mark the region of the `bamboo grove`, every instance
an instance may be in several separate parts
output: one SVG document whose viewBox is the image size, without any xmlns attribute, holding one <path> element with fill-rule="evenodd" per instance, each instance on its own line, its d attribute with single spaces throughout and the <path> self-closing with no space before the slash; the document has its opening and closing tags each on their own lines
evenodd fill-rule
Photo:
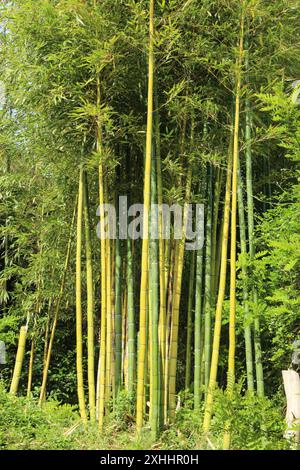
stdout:
<svg viewBox="0 0 300 470">
<path fill-rule="evenodd" d="M 1 326 L 13 360 L 4 370 L 12 394 L 23 393 L 37 397 L 41 407 L 54 390 L 60 398 L 77 403 L 84 426 L 94 423 L 103 434 L 120 396 L 127 395 L 131 406 L 128 419 L 134 423 L 138 437 L 149 426 L 155 441 L 161 430 L 173 424 L 180 407 L 191 407 L 201 423 L 204 436 L 209 435 L 215 411 L 215 397 L 221 390 L 229 404 L 238 392 L 263 398 L 271 387 L 266 320 L 261 306 L 264 300 L 255 266 L 261 250 L 256 239 L 256 226 L 278 195 L 280 125 L 273 126 L 269 114 L 263 110 L 263 97 L 270 97 L 278 85 L 284 87 L 287 102 L 291 93 L 289 84 L 298 79 L 299 9 L 296 1 L 232 0 L 121 0 L 117 2 L 94 0 L 18 0 L 1 5 L 1 73 L 3 86 L 0 111 L 1 199 Z M 193 250 L 186 249 L 191 241 L 187 228 L 190 204 L 202 204 L 205 210 L 202 222 L 192 213 L 195 233 L 203 231 L 204 243 Z M 164 205 L 182 207 L 183 230 L 178 238 L 172 217 L 169 237 L 164 237 Z M 129 236 L 135 215 L 126 209 L 142 202 L 143 215 L 137 240 Z M 234 428 L 234 412 L 228 413 L 223 431 L 223 449 L 229 449 Z M 116 232 L 105 211 L 105 203 L 116 207 Z M 114 236 L 98 236 L 107 230 Z"/>
</svg>

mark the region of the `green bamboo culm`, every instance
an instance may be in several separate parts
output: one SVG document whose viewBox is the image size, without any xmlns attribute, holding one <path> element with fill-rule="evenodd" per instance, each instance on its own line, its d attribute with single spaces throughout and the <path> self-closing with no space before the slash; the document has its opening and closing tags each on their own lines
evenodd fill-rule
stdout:
<svg viewBox="0 0 300 470">
<path fill-rule="evenodd" d="M 248 96 L 246 96 L 245 103 L 245 143 L 246 165 L 246 184 L 247 202 L 248 224 L 248 230 L 249 252 L 251 258 L 253 259 L 255 255 L 254 224 L 254 203 L 253 192 L 252 169 L 252 120 L 250 108 L 250 101 Z M 261 348 L 260 333 L 260 325 L 259 318 L 254 318 L 254 346 L 255 358 L 256 380 L 257 395 L 261 397 L 264 396 L 264 379 Z M 246 51 L 245 56 L 245 61 L 246 79 L 249 84 L 249 40 L 246 36 L 245 43 L 245 47 Z M 257 292 L 253 288 L 252 295 L 254 303 L 255 305 L 257 302 Z"/>
<path fill-rule="evenodd" d="M 246 235 L 246 230 L 245 211 L 243 197 L 243 188 L 241 175 L 240 162 L 238 163 L 238 201 L 239 223 L 241 254 L 242 258 L 241 262 L 241 266 L 243 278 L 243 298 L 244 320 L 244 328 L 245 350 L 246 361 L 247 383 L 247 388 L 249 393 L 253 394 L 254 390 L 254 376 L 253 363 L 252 340 L 251 323 L 249 320 L 249 295 L 247 285 L 247 277 L 246 256 L 247 252 Z"/>
<path fill-rule="evenodd" d="M 211 256 L 212 276 L 211 274 L 212 280 L 211 292 L 212 298 L 212 307 L 215 308 L 217 286 L 219 275 L 218 265 L 217 260 L 217 236 L 219 224 L 219 208 L 221 195 L 223 174 L 223 170 L 218 167 L 216 171 L 213 194 L 213 206 L 212 229 Z"/>
<path fill-rule="evenodd" d="M 200 409 L 202 393 L 201 388 L 201 379 L 202 381 L 201 367 L 203 355 L 203 342 L 201 337 L 202 333 L 202 310 L 203 304 L 202 300 L 203 278 L 203 243 L 204 241 L 200 234 L 202 233 L 203 221 L 199 216 L 196 220 L 197 225 L 196 230 L 198 237 L 198 243 L 196 257 L 196 268 L 195 291 L 195 303 L 194 326 L 194 410 L 199 410 Z M 199 183 L 199 193 L 201 193 L 202 185 Z"/>
<path fill-rule="evenodd" d="M 175 255 L 174 278 L 172 312 L 170 338 L 169 361 L 169 417 L 171 421 L 175 419 L 176 399 L 177 360 L 178 352 L 178 337 L 179 327 L 180 305 L 182 286 L 183 268 L 184 262 L 185 246 L 187 231 L 187 225 L 189 213 L 189 204 L 191 199 L 193 175 L 193 169 L 192 162 L 190 162 L 187 172 L 185 186 L 185 199 L 183 215 L 183 227 L 181 240 L 176 240 L 176 248 L 177 252 Z M 190 150 L 194 151 L 194 138 L 195 122 L 194 115 L 192 115 L 191 125 L 190 146 Z M 181 140 L 182 149 L 184 149 L 185 141 L 185 123 L 187 116 L 184 112 L 183 134 Z"/>
<path fill-rule="evenodd" d="M 233 396 L 235 380 L 235 359 L 236 339 L 235 335 L 236 313 L 236 268 L 237 236 L 237 197 L 238 181 L 239 139 L 240 107 L 242 76 L 242 72 L 244 49 L 244 32 L 245 10 L 245 4 L 243 1 L 242 6 L 240 26 L 239 43 L 238 53 L 236 63 L 236 79 L 235 102 L 235 115 L 234 122 L 233 145 L 232 176 L 231 220 L 230 243 L 230 288 L 229 311 L 229 342 L 228 361 L 227 384 L 227 393 L 229 400 Z M 223 449 L 226 450 L 230 449 L 231 441 L 231 431 L 232 423 L 229 419 L 225 425 L 225 429 L 223 441 Z"/>
<path fill-rule="evenodd" d="M 155 130 L 155 149 L 156 153 L 155 157 L 156 165 L 157 192 L 158 214 L 159 263 L 159 310 L 159 338 L 161 370 L 161 399 L 160 399 L 162 411 L 161 412 L 161 424 L 166 423 L 167 421 L 167 416 L 165 402 L 165 396 L 164 391 L 167 380 L 166 353 L 167 348 L 166 325 L 166 275 L 167 271 L 166 266 L 166 244 L 164 239 L 163 226 L 163 184 L 161 162 L 160 128 L 159 104 L 158 101 L 157 89 L 155 88 L 154 102 L 155 102 L 154 118 Z"/>
<path fill-rule="evenodd" d="M 187 316 L 186 354 L 186 359 L 185 382 L 185 391 L 186 396 L 190 388 L 191 371 L 191 367 L 192 357 L 191 359 L 192 345 L 193 315 L 193 301 L 195 273 L 195 251 L 192 251 L 191 256 L 190 272 L 189 281 L 188 305 Z"/>
<path fill-rule="evenodd" d="M 219 284 L 215 316 L 212 350 L 211 366 L 209 383 L 205 406 L 203 424 L 203 430 L 206 435 L 209 432 L 213 410 L 214 396 L 215 390 L 217 383 L 217 377 L 220 349 L 221 334 L 222 320 L 223 306 L 226 288 L 227 270 L 228 235 L 229 234 L 230 212 L 231 190 L 232 158 L 231 159 L 232 143 L 230 138 L 226 183 L 225 198 L 222 235 L 221 246 L 221 260 L 220 269 Z"/>
<path fill-rule="evenodd" d="M 180 309 L 179 311 L 180 303 L 183 271 L 184 253 L 185 249 L 186 231 L 188 212 L 187 206 L 190 200 L 192 180 L 192 166 L 188 170 L 186 185 L 185 208 L 184 207 L 183 227 L 184 227 L 182 239 L 178 241 L 177 269 L 175 267 L 174 286 L 174 300 L 172 308 L 172 319 L 170 337 L 170 351 L 169 382 L 169 416 L 171 421 L 175 419 L 176 399 L 176 389 L 177 367 L 178 345 L 179 319 Z"/>
<path fill-rule="evenodd" d="M 202 283 L 203 267 L 203 248 L 202 246 L 197 249 L 196 264 L 196 275 L 195 298 L 195 308 L 194 331 L 194 409 L 199 411 L 201 403 L 201 372 L 202 352 L 201 343 L 202 345 L 201 336 L 202 305 L 202 289 L 203 281 Z M 197 233 L 199 233 L 200 227 L 200 221 L 198 221 Z"/>
<path fill-rule="evenodd" d="M 212 192 L 213 188 L 212 183 L 212 168 L 210 164 L 208 164 L 207 173 L 208 182 L 207 187 L 207 208 L 206 231 L 205 267 L 205 289 L 204 312 L 204 364 L 205 390 L 207 391 L 209 380 L 210 369 L 211 353 L 211 289 L 212 287 L 211 264 L 212 220 Z"/>
<path fill-rule="evenodd" d="M 83 207 L 84 217 L 85 237 L 86 259 L 86 265 L 87 311 L 87 343 L 88 365 L 88 382 L 89 404 L 90 418 L 93 423 L 96 419 L 95 402 L 95 376 L 94 353 L 94 301 L 93 282 L 92 259 L 91 239 L 90 226 L 89 207 L 88 184 L 86 171 L 83 171 L 83 182 L 84 186 L 83 195 Z"/>
<path fill-rule="evenodd" d="M 156 184 L 156 163 L 154 158 L 152 158 L 151 171 L 151 223 L 150 227 L 149 266 L 149 284 L 151 308 L 151 326 L 150 324 L 151 332 L 151 382 L 150 380 L 151 388 L 150 392 L 151 400 L 151 424 L 152 436 L 154 440 L 157 438 L 161 421 L 160 416 L 161 409 L 160 402 L 160 359 L 159 336 L 159 291 L 158 268 L 158 244 L 156 235 L 158 231 L 157 191 Z"/>
<path fill-rule="evenodd" d="M 122 364 L 122 306 L 121 297 L 122 291 L 121 287 L 122 281 L 122 272 L 120 247 L 119 230 L 118 231 L 115 244 L 115 388 L 116 396 L 118 395 L 122 382 L 121 378 Z M 119 218 L 118 220 L 118 229 L 119 227 Z"/>
<path fill-rule="evenodd" d="M 87 416 L 85 404 L 84 392 L 83 369 L 83 350 L 82 327 L 82 302 L 81 295 L 82 297 L 81 288 L 82 290 L 81 268 L 82 230 L 83 206 L 83 171 L 81 167 L 79 177 L 78 201 L 77 214 L 77 223 L 76 268 L 76 360 L 77 382 L 77 388 L 79 407 L 81 418 L 85 424 L 87 421 Z"/>
<path fill-rule="evenodd" d="M 31 341 L 30 355 L 29 359 L 28 374 L 27 391 L 27 395 L 26 393 L 27 398 L 30 398 L 31 394 L 32 384 L 33 374 L 33 370 L 35 351 L 35 338 L 33 337 Z"/>
<path fill-rule="evenodd" d="M 135 372 L 136 368 L 136 333 L 135 320 L 134 297 L 134 287 L 133 270 L 132 247 L 132 241 L 129 237 L 127 240 L 127 324 L 128 346 L 128 390 L 129 396 L 133 396 L 135 390 L 136 376 Z"/>
</svg>

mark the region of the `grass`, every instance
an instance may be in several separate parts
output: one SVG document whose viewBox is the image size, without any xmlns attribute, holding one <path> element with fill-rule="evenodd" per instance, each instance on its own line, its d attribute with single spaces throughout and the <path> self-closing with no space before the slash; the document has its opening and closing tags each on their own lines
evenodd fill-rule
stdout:
<svg viewBox="0 0 300 470">
<path fill-rule="evenodd" d="M 103 435 L 99 435 L 97 424 L 91 424 L 85 429 L 79 418 L 77 408 L 67 404 L 61 404 L 52 400 L 47 401 L 42 408 L 38 406 L 36 400 L 13 396 L 7 393 L 0 383 L 0 449 L 19 450 L 155 450 L 187 450 L 218 449 L 222 448 L 223 424 L 234 411 L 233 428 L 233 449 L 266 449 L 285 450 L 291 448 L 291 443 L 283 438 L 284 421 L 280 407 L 274 401 L 252 397 L 241 397 L 238 393 L 229 407 L 225 396 L 220 392 L 216 401 L 215 414 L 209 439 L 204 438 L 202 431 L 202 414 L 196 415 L 192 410 L 189 402 L 177 413 L 176 422 L 162 432 L 160 438 L 156 443 L 152 441 L 149 427 L 144 428 L 139 439 L 136 438 L 133 416 L 134 400 L 128 398 L 126 394 L 122 392 L 110 420 L 106 425 Z"/>
</svg>

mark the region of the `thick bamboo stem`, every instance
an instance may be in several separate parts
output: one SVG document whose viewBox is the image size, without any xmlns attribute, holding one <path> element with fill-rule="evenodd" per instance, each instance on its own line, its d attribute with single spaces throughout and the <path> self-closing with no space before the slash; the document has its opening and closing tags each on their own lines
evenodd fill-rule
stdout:
<svg viewBox="0 0 300 470">
<path fill-rule="evenodd" d="M 135 389 L 135 384 L 136 380 L 135 371 L 136 357 L 135 359 L 136 348 L 135 344 L 136 340 L 135 316 L 134 301 L 133 269 L 132 250 L 132 242 L 128 237 L 127 244 L 127 303 L 128 341 L 127 340 L 128 348 L 128 393 L 132 397 Z"/>
<path fill-rule="evenodd" d="M 20 380 L 23 361 L 24 359 L 26 342 L 27 332 L 27 326 L 21 326 L 20 331 L 18 345 L 13 375 L 10 387 L 10 393 L 15 395 L 16 394 L 17 394 L 19 382 Z"/>
<path fill-rule="evenodd" d="M 212 246 L 212 189 L 213 191 L 212 182 L 212 168 L 209 164 L 208 169 L 207 203 L 206 235 L 205 265 L 205 289 L 204 312 L 204 365 L 205 387 L 206 393 L 208 388 L 211 356 L 211 316 L 212 284 L 212 266 L 211 262 Z"/>
<path fill-rule="evenodd" d="M 248 391 L 253 395 L 254 389 L 254 375 L 253 366 L 252 343 L 251 325 L 249 321 L 249 295 L 247 285 L 247 270 L 245 258 L 247 253 L 246 238 L 246 228 L 245 213 L 243 197 L 243 188 L 242 184 L 240 166 L 238 168 L 238 198 L 239 218 L 240 238 L 242 261 L 243 289 L 243 298 L 244 320 L 244 328 L 245 348 L 246 360 L 247 382 Z"/>
<path fill-rule="evenodd" d="M 145 163 L 144 188 L 143 240 L 142 245 L 141 276 L 140 299 L 139 345 L 138 355 L 137 386 L 136 425 L 137 432 L 140 433 L 143 423 L 144 397 L 145 369 L 147 339 L 146 330 L 147 307 L 148 289 L 148 262 L 149 240 L 149 219 L 150 197 L 151 166 L 152 150 L 153 120 L 153 89 L 154 67 L 154 0 L 150 0 L 149 11 L 149 49 L 148 92 L 147 115 L 146 150 Z"/>
<path fill-rule="evenodd" d="M 84 215 L 85 237 L 86 259 L 87 309 L 87 343 L 88 365 L 88 386 L 90 419 L 93 423 L 96 419 L 95 400 L 95 377 L 94 354 L 94 289 L 93 282 L 92 259 L 91 234 L 90 231 L 89 205 L 88 192 L 88 185 L 86 172 L 83 173 L 83 209 Z"/>
<path fill-rule="evenodd" d="M 235 326 L 236 304 L 236 248 L 237 226 L 237 182 L 238 168 L 239 146 L 239 132 L 240 110 L 241 81 L 242 77 L 242 67 L 244 48 L 244 4 L 242 14 L 240 30 L 239 49 L 237 61 L 236 86 L 235 103 L 235 117 L 233 143 L 233 160 L 232 183 L 231 225 L 230 256 L 230 300 L 229 323 L 229 343 L 228 364 L 227 387 L 227 391 L 229 398 L 233 395 L 235 379 Z M 226 427 L 224 436 L 223 447 L 225 450 L 230 448 L 231 433 L 230 432 L 230 422 Z"/>
<path fill-rule="evenodd" d="M 252 169 L 252 149 L 251 145 L 252 139 L 252 134 L 251 130 L 252 126 L 252 122 L 249 97 L 246 95 L 245 106 L 246 125 L 245 128 L 246 154 L 246 179 L 247 201 L 248 225 L 248 230 L 249 252 L 251 258 L 254 258 L 255 254 L 255 245 L 254 232 L 255 228 L 254 219 L 254 203 L 253 192 Z M 254 319 L 254 346 L 255 358 L 256 382 L 257 392 L 258 396 L 264 396 L 264 381 L 262 359 L 260 335 L 260 325 L 259 318 Z M 247 76 L 247 80 L 249 83 L 249 49 L 248 38 L 246 38 L 245 43 L 246 48 L 245 61 L 245 67 Z M 253 290 L 252 294 L 254 302 L 257 303 L 257 294 L 255 290 Z"/>
<path fill-rule="evenodd" d="M 224 213 L 224 221 L 222 235 L 221 258 L 221 263 L 218 294 L 215 318 L 212 353 L 211 366 L 208 390 L 206 399 L 203 425 L 203 429 L 206 434 L 209 430 L 211 421 L 214 397 L 214 393 L 217 381 L 218 362 L 219 358 L 222 320 L 222 314 L 225 295 L 227 271 L 227 263 L 228 241 L 229 230 L 230 212 L 231 188 L 232 167 L 231 148 L 231 144 L 230 146 L 228 160 L 225 198 Z"/>
<path fill-rule="evenodd" d="M 96 133 L 96 141 L 97 151 L 99 154 L 99 165 L 98 169 L 99 189 L 100 224 L 100 249 L 101 253 L 100 257 L 101 261 L 101 315 L 100 338 L 100 350 L 98 366 L 98 378 L 99 382 L 97 385 L 99 392 L 99 397 L 98 401 L 99 405 L 98 416 L 99 431 L 103 432 L 105 403 L 105 379 L 106 357 L 106 250 L 105 227 L 104 196 L 104 175 L 102 147 L 102 133 L 100 113 L 101 99 L 100 79 L 98 75 L 97 80 L 97 105 L 98 113 Z"/>
<path fill-rule="evenodd" d="M 81 255 L 82 247 L 82 227 L 83 205 L 83 170 L 80 169 L 79 181 L 78 198 L 77 221 L 77 235 L 76 258 L 76 360 L 77 382 L 77 390 L 80 414 L 83 421 L 85 424 L 87 421 L 87 416 L 84 393 L 83 368 L 83 350 L 82 327 L 82 281 Z M 49 363 L 50 362 L 49 349 L 50 351 L 51 338 L 54 337 L 54 333 L 57 321 L 57 317 L 55 314 L 51 334 L 48 350 Z M 43 382 L 40 394 L 40 401 L 43 399 L 44 393 L 43 389 L 46 385 L 46 379 L 43 378 Z"/>
<path fill-rule="evenodd" d="M 190 388 L 191 368 L 191 364 L 192 360 L 191 356 L 192 350 L 192 337 L 193 323 L 192 319 L 193 301 L 194 286 L 195 270 L 195 254 L 194 250 L 191 254 L 191 263 L 190 268 L 189 287 L 188 299 L 187 320 L 187 324 L 186 347 L 186 359 L 185 382 L 185 391 L 186 396 Z"/>
</svg>

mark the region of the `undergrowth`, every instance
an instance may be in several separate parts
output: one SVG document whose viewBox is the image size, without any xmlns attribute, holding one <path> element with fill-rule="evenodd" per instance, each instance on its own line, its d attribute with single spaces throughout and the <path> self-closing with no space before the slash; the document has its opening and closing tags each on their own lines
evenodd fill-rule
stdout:
<svg viewBox="0 0 300 470">
<path fill-rule="evenodd" d="M 121 392 L 110 419 L 106 425 L 104 435 L 99 435 L 96 423 L 85 428 L 80 420 L 76 407 L 50 400 L 40 408 L 35 400 L 9 395 L 0 383 L 0 449 L 23 450 L 46 450 L 53 449 L 70 450 L 74 449 L 87 450 L 147 450 L 152 449 L 175 450 L 182 450 L 221 449 L 224 429 L 224 423 L 230 420 L 232 433 L 232 449 L 262 450 L 267 449 L 283 450 L 291 448 L 291 443 L 283 438 L 284 428 L 284 412 L 280 397 L 263 399 L 252 396 L 241 396 L 238 392 L 230 401 L 223 392 L 218 391 L 216 397 L 214 415 L 209 436 L 204 437 L 201 428 L 203 413 L 203 408 L 196 414 L 192 408 L 192 399 L 188 397 L 181 408 L 177 412 L 176 421 L 167 428 L 163 430 L 157 442 L 152 442 L 149 428 L 145 427 L 139 439 L 136 438 L 134 423 L 134 398 L 127 396 L 125 392 Z"/>
</svg>

